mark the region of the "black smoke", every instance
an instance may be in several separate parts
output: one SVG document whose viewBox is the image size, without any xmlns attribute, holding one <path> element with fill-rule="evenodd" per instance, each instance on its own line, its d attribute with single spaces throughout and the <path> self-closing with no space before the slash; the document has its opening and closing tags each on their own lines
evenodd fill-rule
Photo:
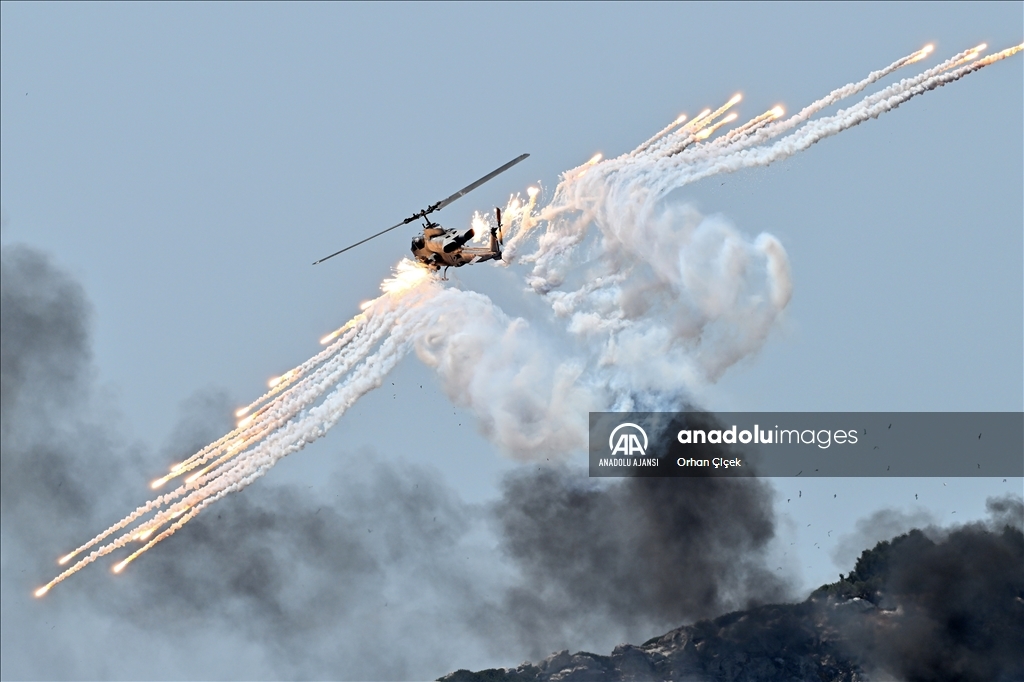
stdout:
<svg viewBox="0 0 1024 682">
<path fill-rule="evenodd" d="M 466 535 L 482 512 L 467 505 L 428 469 L 382 461 L 372 453 L 345 453 L 346 476 L 337 475 L 328 493 L 311 493 L 305 486 L 259 483 L 214 505 L 119 576 L 109 574 L 110 559 L 102 559 L 37 601 L 30 593 L 59 570 L 54 560 L 146 500 L 151 476 L 222 434 L 231 426 L 231 401 L 222 391 L 202 391 L 186 401 L 169 442 L 155 454 L 125 440 L 119 433 L 117 413 L 96 394 L 89 340 L 91 310 L 82 288 L 39 252 L 22 246 L 4 246 L 0 255 L 0 325 L 2 356 L 2 515 L 3 563 L 2 678 L 175 677 L 309 677 L 409 679 L 444 672 L 457 654 L 487 656 L 488 645 L 459 626 L 431 629 L 430 623 L 448 606 L 447 619 L 469 623 L 483 598 L 477 591 L 487 583 L 455 559 L 482 553 Z"/>
<path fill-rule="evenodd" d="M 1006 680 L 1024 677 L 1019 653 L 1024 647 L 1024 542 L 1019 498 L 990 500 L 990 524 L 909 532 L 863 553 L 849 576 L 817 592 L 803 605 L 758 607 L 788 597 L 787 582 L 765 569 L 764 556 L 776 532 L 769 486 L 755 479 L 633 479 L 593 482 L 580 472 L 558 467 L 523 468 L 506 478 L 500 499 L 487 509 L 467 504 L 432 471 L 365 452 L 344 454 L 347 464 L 325 494 L 263 480 L 215 505 L 116 579 L 95 565 L 39 602 L 29 592 L 54 571 L 53 558 L 144 500 L 146 478 L 222 434 L 230 425 L 230 398 L 221 391 L 203 391 L 187 401 L 169 442 L 155 455 L 118 434 L 116 414 L 96 396 L 89 344 L 90 308 L 82 289 L 41 254 L 23 247 L 3 247 L 0 274 L 2 409 L 3 677 L 254 677 L 417 678 L 433 676 L 464 664 L 542 656 L 555 649 L 638 641 L 684 622 L 712 618 L 674 632 L 707 638 L 704 650 L 731 656 L 743 640 L 800 642 L 796 664 L 813 660 L 815 637 L 830 643 L 822 662 L 845 654 L 847 667 L 910 680 Z M 759 614 L 789 613 L 759 625 Z M 116 631 L 116 647 L 96 633 Z M 766 671 L 775 663 L 768 646 L 764 651 Z"/>
<path fill-rule="evenodd" d="M 91 355 L 88 344 L 91 311 L 81 287 L 37 252 L 23 247 L 4 247 L 0 272 L 0 425 L 0 497 L 4 532 L 17 534 L 23 541 L 46 545 L 73 542 L 76 534 L 84 531 L 100 505 L 93 485 L 101 479 L 119 483 L 123 465 L 138 466 L 137 458 L 103 426 L 90 423 L 83 413 L 92 400 Z M 118 449 L 119 463 L 104 454 Z"/>
<path fill-rule="evenodd" d="M 24 247 L 2 248 L 2 436 L 3 650 L 2 677 L 309 677 L 410 679 L 434 676 L 463 665 L 535 660 L 558 648 L 609 648 L 620 641 L 639 641 L 686 623 L 788 599 L 787 579 L 765 569 L 765 555 L 776 533 L 770 486 L 756 479 L 630 479 L 594 482 L 581 471 L 556 467 L 522 468 L 504 479 L 500 499 L 488 506 L 469 505 L 433 471 L 372 452 L 338 453 L 344 464 L 325 489 L 275 483 L 272 475 L 215 504 L 117 578 L 101 560 L 39 601 L 29 595 L 56 569 L 52 560 L 145 500 L 151 475 L 222 434 L 230 426 L 232 401 L 223 391 L 202 391 L 186 401 L 169 442 L 155 453 L 126 440 L 118 429 L 116 412 L 97 395 L 89 342 L 91 310 L 83 290 L 44 255 Z M 940 679 L 944 669 L 972 681 L 1005 669 L 1020 641 L 1020 502 L 995 500 L 989 510 L 1001 525 L 904 535 L 870 554 L 832 592 L 873 604 L 875 620 L 828 617 L 853 659 L 906 679 Z M 116 648 L 97 640 L 100 632 L 115 632 Z M 901 637 L 887 637 L 885 628 L 895 623 Z M 73 652 L 58 666 L 59 650 Z"/>
<path fill-rule="evenodd" d="M 1024 680 L 1024 539 L 1020 498 L 1006 497 L 989 499 L 990 524 L 969 524 L 949 530 L 915 529 L 862 553 L 851 574 L 821 592 L 848 599 L 861 599 L 879 608 L 874 617 L 838 621 L 849 639 L 851 649 L 868 667 L 883 670 L 904 681 L 945 680 Z"/>
<path fill-rule="evenodd" d="M 331 484 L 332 496 L 262 480 L 214 505 L 115 579 L 97 562 L 38 602 L 28 594 L 54 571 L 53 559 L 145 500 L 147 479 L 229 429 L 231 400 L 221 391 L 203 391 L 187 401 L 169 442 L 156 454 L 123 440 L 111 411 L 94 393 L 89 336 L 91 310 L 82 288 L 35 250 L 14 246 L 2 251 L 4 650 L 24 648 L 17 623 L 50 616 L 81 630 L 98 630 L 114 621 L 131 644 L 120 648 L 127 652 L 191 648 L 192 655 L 171 664 L 174 676 L 316 676 L 402 679 L 441 674 L 458 663 L 525 657 L 561 645 L 596 645 L 656 633 L 656 628 L 781 596 L 785 586 L 761 567 L 761 554 L 775 532 L 768 487 L 752 481 L 632 480 L 591 487 L 583 473 L 560 469 L 522 470 L 505 481 L 502 498 L 490 510 L 466 504 L 431 471 L 366 453 L 345 453 L 346 467 Z M 157 655 L 111 654 L 95 648 L 60 670 L 5 656 L 3 677 L 76 677 L 115 674 L 151 677 L 165 674 Z M 64 633 L 64 647 L 83 647 L 75 634 Z"/>
<path fill-rule="evenodd" d="M 633 478 L 596 486 L 581 473 L 557 468 L 545 468 L 509 476 L 496 511 L 506 553 L 521 569 L 526 581 L 508 592 L 505 606 L 522 637 L 531 643 L 533 653 L 561 648 L 581 639 L 592 639 L 612 624 L 622 632 L 654 634 L 672 625 L 786 597 L 789 592 L 786 582 L 765 568 L 764 554 L 775 532 L 770 486 L 756 479 L 684 478 Z"/>
<path fill-rule="evenodd" d="M 783 680 L 832 680 L 843 682 L 862 680 L 898 680 L 910 682 L 1009 682 L 1024 679 L 1024 547 L 1022 503 L 1018 496 L 989 499 L 990 521 L 943 530 L 932 527 L 903 534 L 863 552 L 850 575 L 817 590 L 804 602 L 763 605 L 676 628 L 638 645 L 618 645 L 608 654 L 558 652 L 534 663 L 476 672 L 462 669 L 443 677 L 444 682 L 545 682 L 568 679 L 618 681 L 633 680 L 714 680 L 718 682 L 775 682 Z"/>
</svg>

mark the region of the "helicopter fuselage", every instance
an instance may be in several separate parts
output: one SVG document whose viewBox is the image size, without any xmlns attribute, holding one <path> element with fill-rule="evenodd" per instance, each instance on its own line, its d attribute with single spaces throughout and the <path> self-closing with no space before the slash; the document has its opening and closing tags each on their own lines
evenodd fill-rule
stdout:
<svg viewBox="0 0 1024 682">
<path fill-rule="evenodd" d="M 418 262 L 433 270 L 443 267 L 456 267 L 488 260 L 500 260 L 502 255 L 496 231 L 492 228 L 488 247 L 468 247 L 464 245 L 475 237 L 475 231 L 471 228 L 461 231 L 453 229 L 446 229 L 435 223 L 431 223 L 424 227 L 423 233 L 412 239 L 411 251 Z"/>
</svg>

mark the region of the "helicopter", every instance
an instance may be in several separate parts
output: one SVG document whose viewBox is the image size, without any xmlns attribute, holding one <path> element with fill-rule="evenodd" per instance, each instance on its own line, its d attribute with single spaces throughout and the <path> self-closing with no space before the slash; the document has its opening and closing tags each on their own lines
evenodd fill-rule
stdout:
<svg viewBox="0 0 1024 682">
<path fill-rule="evenodd" d="M 443 200 L 437 202 L 405 219 L 399 223 L 314 262 L 313 265 L 319 264 L 381 235 L 420 219 L 424 221 L 421 233 L 412 239 L 411 250 L 417 262 L 433 271 L 491 260 L 501 260 L 503 239 L 500 208 L 495 208 L 497 227 L 491 227 L 488 247 L 472 247 L 464 245 L 476 236 L 473 227 L 465 230 L 447 229 L 429 219 L 429 215 L 443 208 L 527 158 L 530 154 L 524 153 Z"/>
</svg>

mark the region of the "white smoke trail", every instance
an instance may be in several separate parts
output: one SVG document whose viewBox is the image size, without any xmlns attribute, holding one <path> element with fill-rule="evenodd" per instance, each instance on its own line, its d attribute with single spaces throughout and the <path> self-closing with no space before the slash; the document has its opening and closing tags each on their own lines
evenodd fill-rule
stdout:
<svg viewBox="0 0 1024 682">
<path fill-rule="evenodd" d="M 719 216 L 704 217 L 689 207 L 664 204 L 668 192 L 704 177 L 775 162 L 1021 50 L 1016 46 L 980 60 L 977 47 L 869 96 L 837 114 L 817 119 L 811 117 L 927 54 L 923 49 L 830 93 L 784 121 L 769 111 L 712 142 L 701 142 L 724 122 L 720 118 L 738 97 L 716 110 L 703 112 L 683 126 L 679 118 L 631 152 L 604 162 L 598 157 L 564 174 L 549 205 L 535 214 L 539 190 L 531 188 L 527 202 L 513 196 L 504 212 L 506 262 L 512 262 L 540 223 L 547 226 L 523 261 L 533 265 L 526 283 L 549 302 L 556 319 L 564 321 L 565 338 L 555 341 L 521 319 L 510 319 L 485 296 L 448 287 L 414 264 L 404 260 L 381 286 L 385 294 L 363 306 L 365 311 L 322 340 L 329 347 L 272 382 L 270 390 L 238 412 L 239 426 L 179 464 L 153 486 L 194 471 L 180 486 L 146 503 L 62 559 L 61 564 L 90 551 L 37 592 L 38 596 L 95 560 L 139 540 L 146 542 L 115 566 L 115 572 L 176 531 L 212 503 L 264 476 L 277 462 L 326 434 L 358 399 L 375 388 L 411 349 L 437 372 L 450 399 L 474 412 L 483 432 L 508 454 L 519 459 L 559 456 L 585 447 L 590 410 L 676 410 L 694 387 L 717 378 L 740 359 L 758 351 L 790 300 L 792 288 L 788 259 L 780 241 L 765 233 L 749 240 Z M 477 217 L 479 231 L 489 229 L 489 218 Z"/>
<path fill-rule="evenodd" d="M 554 345 L 522 319 L 511 320 L 484 295 L 450 289 L 434 303 L 437 311 L 433 323 L 416 339 L 416 353 L 424 363 L 436 369 L 446 392 L 453 402 L 470 409 L 476 416 L 482 431 L 509 455 L 521 459 L 562 456 L 583 446 L 586 441 L 588 412 L 599 407 L 598 392 L 582 377 L 584 366 L 574 358 L 560 358 Z"/>
<path fill-rule="evenodd" d="M 981 47 L 965 51 L 915 77 L 901 81 L 832 116 L 816 120 L 808 120 L 827 106 L 859 92 L 897 68 L 917 61 L 920 51 L 907 56 L 855 83 L 839 88 L 789 119 L 766 126 L 731 145 L 700 145 L 673 156 L 666 152 L 667 147 L 654 145 L 645 153 L 638 155 L 626 154 L 604 163 L 599 163 L 585 174 L 567 173 L 557 188 L 552 202 L 540 214 L 548 223 L 548 229 L 539 240 L 537 251 L 523 260 L 535 264 L 528 281 L 535 291 L 543 294 L 561 286 L 567 273 L 573 266 L 573 254 L 593 224 L 603 235 L 614 231 L 619 238 L 609 244 L 613 248 L 637 244 L 642 250 L 641 234 L 635 234 L 669 192 L 708 176 L 774 162 L 808 148 L 812 144 L 890 110 L 913 97 L 951 82 L 1019 51 L 1018 46 L 972 63 L 963 63 L 978 56 Z M 772 145 L 764 143 L 790 132 Z"/>
<path fill-rule="evenodd" d="M 665 136 L 684 123 L 687 118 L 686 114 L 682 114 L 667 126 L 637 147 L 632 153 L 635 155 L 645 151 Z"/>
<path fill-rule="evenodd" d="M 399 277 L 405 276 L 411 284 L 396 295 L 386 295 L 374 301 L 358 334 L 346 343 L 344 350 L 271 403 L 270 422 L 254 435 L 241 434 L 244 443 L 233 459 L 143 506 L 74 552 L 80 554 L 156 510 L 156 514 L 86 555 L 40 590 L 40 595 L 90 563 L 139 539 L 147 539 L 157 528 L 171 524 L 115 566 L 115 572 L 183 526 L 209 504 L 254 482 L 283 458 L 325 435 L 362 395 L 379 386 L 396 364 L 415 346 L 422 357 L 435 366 L 453 395 L 466 391 L 465 404 L 479 414 L 487 430 L 497 439 L 509 441 L 508 450 L 514 454 L 556 453 L 579 447 L 586 435 L 586 413 L 591 408 L 585 392 L 574 385 L 578 373 L 571 364 L 554 368 L 555 379 L 548 401 L 539 401 L 532 394 L 540 384 L 550 383 L 550 357 L 539 344 L 523 339 L 531 333 L 524 320 L 511 321 L 483 295 L 442 288 L 437 280 L 407 260 L 398 266 Z M 475 387 L 454 386 L 452 382 L 469 375 L 475 378 Z M 575 417 L 576 429 L 549 428 Z M 530 358 L 523 357 L 525 348 L 534 348 Z M 320 404 L 308 406 L 327 393 Z M 532 420 L 533 429 L 521 428 Z M 552 410 L 560 416 L 551 421 Z"/>
<path fill-rule="evenodd" d="M 681 181 L 686 184 L 714 175 L 772 163 L 784 159 L 808 148 L 814 144 L 894 109 L 913 98 L 956 81 L 989 65 L 1018 53 L 1023 47 L 1016 46 L 979 60 L 950 70 L 937 68 L 930 71 L 933 75 L 901 81 L 832 116 L 814 120 L 768 147 L 759 147 L 726 153 L 703 162 L 678 167 L 664 174 L 662 182 L 648 186 L 653 194 L 662 196 L 676 187 L 675 183 Z"/>
<path fill-rule="evenodd" d="M 244 486 L 261 476 L 281 458 L 300 449 L 325 433 L 361 395 L 379 385 L 385 375 L 408 350 L 408 340 L 404 338 L 406 321 L 402 318 L 432 295 L 442 291 L 434 279 L 407 260 L 397 268 L 395 278 L 384 283 L 385 295 L 375 300 L 351 339 L 343 339 L 333 360 L 322 365 L 275 399 L 268 413 L 271 423 L 255 437 L 246 438 L 261 422 L 240 431 L 233 440 L 242 444 L 233 460 L 147 503 L 63 559 L 61 564 L 98 544 L 111 535 L 134 524 L 148 514 L 165 506 L 152 517 L 81 559 L 36 593 L 41 594 L 90 563 L 136 539 L 145 528 L 157 528 L 180 516 L 174 524 L 151 541 L 132 558 L 179 528 L 212 501 Z M 208 448 L 200 451 L 207 460 L 221 450 Z M 307 408 L 331 388 L 335 389 L 319 405 Z M 340 380 L 355 363 L 362 361 L 344 382 Z M 382 338 L 382 343 L 375 354 L 370 353 Z"/>
<path fill-rule="evenodd" d="M 526 240 L 532 236 L 532 232 L 539 222 L 535 210 L 541 191 L 540 187 L 530 187 L 527 191 L 528 198 L 525 205 L 517 194 L 511 197 L 503 214 L 503 221 L 505 225 L 504 263 L 510 263 L 515 260 L 520 247 Z"/>
<path fill-rule="evenodd" d="M 718 142 L 696 144 L 695 134 L 684 125 L 678 133 L 662 135 L 619 157 L 565 173 L 551 203 L 540 212 L 548 224 L 535 252 L 521 259 L 534 266 L 527 280 L 533 290 L 547 299 L 556 314 L 569 318 L 569 331 L 589 339 L 590 347 L 603 346 L 597 366 L 614 369 L 607 385 L 617 389 L 616 405 L 634 404 L 630 392 L 642 394 L 648 405 L 671 406 L 673 397 L 668 387 L 716 380 L 733 363 L 757 350 L 789 301 L 792 289 L 787 256 L 781 244 L 767 233 L 747 241 L 719 218 L 702 218 L 690 209 L 666 206 L 663 199 L 675 189 L 716 174 L 775 162 L 891 109 L 908 100 L 1018 52 L 1019 46 L 971 63 L 984 46 L 959 53 L 935 67 L 869 95 L 850 108 L 817 120 L 811 118 L 827 107 L 860 92 L 887 75 L 928 55 L 929 48 L 910 54 L 856 82 L 837 89 L 785 120 L 764 125 L 746 135 L 725 136 Z M 698 117 L 707 131 L 729 103 L 709 115 Z"/>
</svg>

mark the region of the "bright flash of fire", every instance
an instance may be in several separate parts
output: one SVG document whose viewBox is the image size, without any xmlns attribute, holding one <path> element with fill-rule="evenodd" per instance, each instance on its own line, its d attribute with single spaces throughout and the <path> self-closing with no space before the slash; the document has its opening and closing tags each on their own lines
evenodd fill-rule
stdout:
<svg viewBox="0 0 1024 682">
<path fill-rule="evenodd" d="M 357 325 L 360 321 L 365 320 L 365 315 L 356 315 L 344 325 L 338 329 L 320 339 L 320 345 L 326 345 Z"/>
<path fill-rule="evenodd" d="M 721 143 L 730 143 L 739 137 L 750 133 L 760 128 L 783 115 L 783 110 L 781 106 L 776 107 L 755 117 L 738 127 L 730 131 L 716 142 Z"/>
<path fill-rule="evenodd" d="M 283 382 L 287 382 L 292 378 L 294 374 L 294 370 L 290 370 L 277 377 L 274 377 L 268 380 L 268 388 L 274 388 L 283 383 Z"/>
<path fill-rule="evenodd" d="M 580 178 L 587 174 L 589 170 L 603 159 L 603 154 L 599 152 L 589 159 L 586 163 L 581 166 L 582 170 L 575 176 L 578 178 Z"/>
<path fill-rule="evenodd" d="M 700 131 L 696 136 L 699 141 L 707 138 L 720 128 L 737 119 L 738 115 L 734 112 L 725 117 L 716 123 Z"/>
<path fill-rule="evenodd" d="M 993 54 L 980 60 L 973 65 L 976 68 L 981 68 L 987 65 L 1016 54 L 1024 50 L 1024 43 L 1022 43 Z"/>
<path fill-rule="evenodd" d="M 985 42 L 966 51 L 957 59 L 950 60 L 945 66 L 940 69 L 943 71 L 947 71 L 961 66 L 980 57 L 981 53 L 988 47 Z"/>
<path fill-rule="evenodd" d="M 504 242 L 503 262 L 514 262 L 519 245 L 530 236 L 531 232 L 541 222 L 535 211 L 537 202 L 541 195 L 541 188 L 537 186 L 530 186 L 526 191 L 527 197 L 525 203 L 518 194 L 511 195 L 502 213 L 502 226 L 501 235 Z"/>
<path fill-rule="evenodd" d="M 925 58 L 934 51 L 934 45 L 928 44 L 922 48 L 922 49 L 915 53 L 908 59 L 907 63 L 912 63 L 920 60 Z"/>
<path fill-rule="evenodd" d="M 156 529 L 155 527 L 138 532 L 133 538 L 140 541 L 146 539 L 151 536 Z"/>
<path fill-rule="evenodd" d="M 963 59 L 963 62 L 973 60 L 978 58 L 985 49 L 987 49 L 987 43 L 983 43 L 970 49 Z"/>
<path fill-rule="evenodd" d="M 403 260 L 396 267 L 393 277 L 385 279 L 380 288 L 387 294 L 399 294 L 409 290 L 421 284 L 430 278 L 430 272 L 424 268 L 417 265 L 407 260 Z"/>
<path fill-rule="evenodd" d="M 206 467 L 189 477 L 185 479 L 185 483 L 191 483 L 198 479 L 199 477 L 203 475 L 209 471 L 210 467 Z"/>
<path fill-rule="evenodd" d="M 654 135 L 639 146 L 633 153 L 635 154 L 645 150 L 669 133 L 677 127 L 685 122 L 687 118 L 687 114 L 683 113 Z"/>
<path fill-rule="evenodd" d="M 489 234 L 491 226 L 483 214 L 478 211 L 474 213 L 471 222 L 471 227 L 475 233 L 470 243 L 477 244 L 482 244 L 487 242 L 489 238 Z"/>
<path fill-rule="evenodd" d="M 690 123 L 692 127 L 689 127 L 689 132 L 696 134 L 702 129 L 712 124 L 715 120 L 729 109 L 742 100 L 742 94 L 738 93 L 723 105 L 703 118 L 699 117 Z M 736 120 L 734 115 L 732 120 Z M 698 139 L 703 139 L 698 135 Z"/>
<path fill-rule="evenodd" d="M 706 124 L 705 118 L 706 120 L 708 118 L 712 111 L 709 107 L 701 112 L 682 128 L 679 132 L 692 132 L 699 129 Z"/>
</svg>

